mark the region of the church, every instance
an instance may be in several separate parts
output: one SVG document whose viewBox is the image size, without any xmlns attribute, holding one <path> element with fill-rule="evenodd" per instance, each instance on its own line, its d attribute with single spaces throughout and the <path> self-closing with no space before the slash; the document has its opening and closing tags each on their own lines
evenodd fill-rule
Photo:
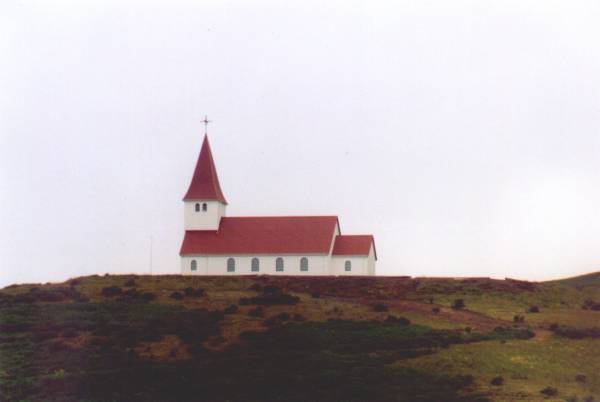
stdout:
<svg viewBox="0 0 600 402">
<path fill-rule="evenodd" d="M 207 135 L 205 135 L 190 185 L 184 197 L 184 237 L 180 251 L 182 275 L 335 275 L 375 275 L 375 265 L 377 257 L 373 235 L 342 235 L 338 216 L 268 216 L 234 217 L 226 216 L 227 202 L 220 185 Z"/>
</svg>

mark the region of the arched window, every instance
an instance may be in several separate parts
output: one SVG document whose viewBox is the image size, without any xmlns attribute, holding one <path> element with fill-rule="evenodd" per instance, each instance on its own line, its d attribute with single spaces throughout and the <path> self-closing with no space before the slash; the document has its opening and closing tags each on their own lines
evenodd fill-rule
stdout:
<svg viewBox="0 0 600 402">
<path fill-rule="evenodd" d="M 195 205 L 195 212 L 199 212 L 200 210 L 200 205 L 201 204 L 197 203 Z"/>
<path fill-rule="evenodd" d="M 259 272 L 259 259 L 255 257 L 251 259 L 251 271 L 254 272 Z"/>
<path fill-rule="evenodd" d="M 279 257 L 277 257 L 276 262 L 276 271 L 281 272 L 285 271 L 284 270 L 284 262 L 283 258 Z"/>
<path fill-rule="evenodd" d="M 197 269 L 197 262 L 196 260 L 192 260 L 191 263 L 191 271 L 196 271 Z"/>
<path fill-rule="evenodd" d="M 227 272 L 235 272 L 235 259 L 230 257 L 227 261 Z"/>
<path fill-rule="evenodd" d="M 345 271 L 351 271 L 351 262 L 350 260 L 346 260 L 345 263 Z"/>
<path fill-rule="evenodd" d="M 202 206 L 202 211 L 206 212 L 207 210 L 207 203 L 203 203 Z"/>
<path fill-rule="evenodd" d="M 300 261 L 300 271 L 308 271 L 308 260 L 306 257 L 302 257 Z"/>
</svg>

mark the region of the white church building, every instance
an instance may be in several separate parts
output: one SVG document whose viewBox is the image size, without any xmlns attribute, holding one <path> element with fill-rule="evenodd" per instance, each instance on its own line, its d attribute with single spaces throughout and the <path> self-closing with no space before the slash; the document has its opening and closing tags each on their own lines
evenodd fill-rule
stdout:
<svg viewBox="0 0 600 402">
<path fill-rule="evenodd" d="M 189 188 L 183 199 L 184 205 L 184 223 L 185 233 L 180 252 L 182 274 L 187 275 L 374 275 L 377 257 L 373 235 L 342 235 L 337 216 L 289 216 L 233 217 L 226 216 L 227 203 L 220 186 L 208 139 L 206 134 Z"/>
</svg>

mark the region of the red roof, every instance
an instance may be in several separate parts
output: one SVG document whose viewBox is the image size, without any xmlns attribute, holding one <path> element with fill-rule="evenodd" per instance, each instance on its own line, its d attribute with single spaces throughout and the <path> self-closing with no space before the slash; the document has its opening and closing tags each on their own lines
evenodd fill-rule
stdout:
<svg viewBox="0 0 600 402">
<path fill-rule="evenodd" d="M 336 227 L 338 227 L 338 220 L 336 216 L 298 216 L 294 217 L 222 217 L 218 231 L 186 231 L 180 253 L 181 255 L 200 254 L 328 254 L 331 246 Z"/>
<path fill-rule="evenodd" d="M 338 235 L 336 238 L 332 255 L 356 255 L 365 256 L 369 254 L 371 246 L 373 246 L 376 260 L 377 258 L 374 241 L 374 237 L 371 235 Z"/>
<path fill-rule="evenodd" d="M 199 155 L 194 173 L 190 185 L 186 194 L 183 200 L 216 200 L 226 204 L 227 203 L 221 189 L 207 136 L 205 135 L 201 150 Z"/>
</svg>

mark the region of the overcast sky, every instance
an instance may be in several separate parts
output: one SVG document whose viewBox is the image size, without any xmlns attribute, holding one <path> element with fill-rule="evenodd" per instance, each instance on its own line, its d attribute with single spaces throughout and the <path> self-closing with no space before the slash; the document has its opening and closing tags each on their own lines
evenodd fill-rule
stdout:
<svg viewBox="0 0 600 402">
<path fill-rule="evenodd" d="M 66 2 L 4 0 L 0 4 L 0 286 L 18 282 L 45 282 L 98 273 L 149 273 L 151 253 L 153 273 L 178 273 L 184 197 L 202 141 L 204 114 L 210 116 L 209 135 L 221 183 L 229 204 L 228 215 L 271 215 L 338 214 L 343 233 L 374 233 L 379 257 L 377 272 L 384 275 L 509 277 L 542 280 L 600 270 L 600 2 L 593 1 L 327 1 Z"/>
</svg>

